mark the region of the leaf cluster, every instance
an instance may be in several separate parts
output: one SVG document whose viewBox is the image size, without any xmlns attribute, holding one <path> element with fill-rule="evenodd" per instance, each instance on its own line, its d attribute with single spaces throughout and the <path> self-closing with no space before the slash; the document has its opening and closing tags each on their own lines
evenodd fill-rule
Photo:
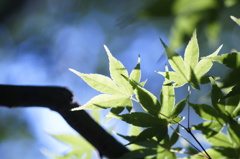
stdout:
<svg viewBox="0 0 240 159">
<path fill-rule="evenodd" d="M 141 80 L 140 56 L 134 69 L 129 73 L 123 64 L 112 55 L 108 48 L 104 46 L 108 56 L 109 64 L 110 77 L 98 74 L 87 74 L 81 73 L 73 69 L 70 70 L 84 80 L 90 86 L 101 93 L 93 98 L 82 106 L 72 109 L 76 111 L 84 109 L 92 110 L 109 109 L 108 119 L 116 118 L 121 120 L 133 127 L 137 127 L 142 130 L 136 134 L 125 135 L 117 134 L 128 141 L 127 145 L 136 145 L 135 149 L 121 157 L 124 158 L 177 158 L 177 153 L 185 153 L 188 158 L 240 158 L 240 124 L 238 121 L 240 114 L 240 82 L 235 82 L 232 86 L 231 91 L 225 92 L 219 84 L 219 78 L 208 74 L 215 61 L 238 72 L 240 69 L 240 52 L 236 52 L 219 55 L 222 45 L 214 52 L 208 56 L 199 58 L 199 49 L 196 30 L 194 32 L 187 46 L 183 57 L 170 48 L 160 39 L 160 40 L 166 51 L 166 53 L 171 70 L 166 66 L 165 72 L 156 72 L 165 78 L 160 94 L 160 98 L 156 96 L 144 87 L 146 81 Z M 206 84 L 211 85 L 211 104 L 203 103 L 194 103 L 190 102 L 191 90 L 201 91 L 201 85 Z M 183 138 L 196 150 L 195 153 L 187 152 L 182 152 L 183 147 L 175 147 L 180 138 Z M 177 104 L 175 90 L 185 85 L 189 86 L 186 97 L 179 102 Z M 210 144 L 211 148 L 205 149 L 193 133 L 196 130 L 200 130 Z M 193 109 L 197 115 L 203 119 L 198 125 L 190 125 L 190 109 Z M 180 127 L 192 136 L 198 145 L 195 145 L 182 135 L 180 131 Z M 182 125 L 181 122 L 184 118 L 181 116 L 185 106 L 188 111 L 187 126 Z M 138 102 L 143 111 L 139 112 L 133 109 L 133 102 Z M 238 18 L 231 18 L 238 23 Z"/>
</svg>

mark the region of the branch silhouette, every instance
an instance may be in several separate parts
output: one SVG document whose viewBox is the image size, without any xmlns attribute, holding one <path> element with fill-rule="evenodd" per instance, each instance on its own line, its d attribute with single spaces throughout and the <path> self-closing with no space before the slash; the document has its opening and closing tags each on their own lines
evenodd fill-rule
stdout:
<svg viewBox="0 0 240 159">
<path fill-rule="evenodd" d="M 64 87 L 52 86 L 28 86 L 6 85 L 0 85 L 0 105 L 5 106 L 10 108 L 21 107 L 45 107 L 57 112 L 65 119 L 68 124 L 80 134 L 98 150 L 101 156 L 105 156 L 109 158 L 117 158 L 130 151 L 120 143 L 113 137 L 109 134 L 88 115 L 84 110 L 78 111 L 71 111 L 72 108 L 79 106 L 79 104 L 73 101 L 73 95 L 71 91 Z"/>
</svg>

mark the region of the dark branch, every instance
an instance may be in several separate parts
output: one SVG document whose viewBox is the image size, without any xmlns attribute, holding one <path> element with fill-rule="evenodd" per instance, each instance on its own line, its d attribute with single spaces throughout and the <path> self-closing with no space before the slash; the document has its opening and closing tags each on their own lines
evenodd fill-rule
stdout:
<svg viewBox="0 0 240 159">
<path fill-rule="evenodd" d="M 115 158 L 119 157 L 128 152 L 128 149 L 121 144 L 114 138 L 110 135 L 100 126 L 84 111 L 69 111 L 73 108 L 78 106 L 78 103 L 73 103 L 72 100 L 73 96 L 71 92 L 67 89 L 63 87 L 49 86 L 22 86 L 4 85 L 0 85 L 0 105 L 10 107 L 30 107 L 37 106 L 49 108 L 59 113 L 68 123 L 72 127 L 94 146 L 99 152 L 100 154 L 109 158 Z"/>
</svg>

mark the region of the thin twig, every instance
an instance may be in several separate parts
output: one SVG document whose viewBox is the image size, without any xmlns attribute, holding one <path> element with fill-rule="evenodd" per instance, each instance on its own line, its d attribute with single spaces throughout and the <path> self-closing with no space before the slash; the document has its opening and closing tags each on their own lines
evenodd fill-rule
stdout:
<svg viewBox="0 0 240 159">
<path fill-rule="evenodd" d="M 169 127 L 174 130 L 174 134 L 175 133 L 181 137 L 185 140 L 193 147 L 199 152 L 202 153 L 203 157 L 208 158 L 210 157 L 206 156 L 204 153 L 203 154 L 201 150 L 200 150 L 192 143 L 186 138 L 183 136 L 178 132 L 171 126 Z"/>
<path fill-rule="evenodd" d="M 186 99 L 187 101 L 188 117 L 187 121 L 188 123 L 188 129 L 190 129 L 190 108 L 189 104 L 188 104 L 190 99 L 191 89 L 190 85 L 188 85 L 188 95 Z"/>
<path fill-rule="evenodd" d="M 187 123 L 188 121 L 188 125 L 187 129 L 185 129 L 193 138 L 195 140 L 205 153 L 209 159 L 211 159 L 210 155 L 207 153 L 205 149 L 197 139 L 192 132 L 190 126 L 190 104 L 189 106 L 190 101 L 191 89 L 190 84 L 188 84 L 188 95 L 186 99 L 187 100 L 188 114 L 188 119 Z"/>
</svg>

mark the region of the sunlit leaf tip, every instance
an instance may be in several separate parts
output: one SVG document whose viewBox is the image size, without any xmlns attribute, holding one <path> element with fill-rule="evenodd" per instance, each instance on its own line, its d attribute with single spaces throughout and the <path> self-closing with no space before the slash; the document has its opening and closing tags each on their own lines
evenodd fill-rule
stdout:
<svg viewBox="0 0 240 159">
<path fill-rule="evenodd" d="M 104 48 L 109 58 L 113 58 L 114 60 L 118 61 L 118 60 L 114 58 L 108 47 L 105 45 L 104 44 Z M 110 61 L 111 61 L 111 60 L 110 59 Z"/>
<path fill-rule="evenodd" d="M 83 110 L 83 107 L 82 109 L 80 105 L 79 107 L 72 108 L 71 111 L 76 111 Z"/>
<path fill-rule="evenodd" d="M 130 79 L 135 81 L 135 82 L 139 83 L 141 79 L 141 75 L 140 60 L 140 56 L 139 54 L 137 64 L 136 65 L 130 74 Z"/>
<path fill-rule="evenodd" d="M 110 53 L 110 51 L 106 45 L 104 45 L 104 49 L 105 49 L 107 53 Z"/>
<path fill-rule="evenodd" d="M 71 68 L 68 69 L 75 74 L 78 74 L 79 72 Z"/>
<path fill-rule="evenodd" d="M 168 66 L 166 64 L 165 66 L 165 72 L 168 72 L 169 70 Z"/>
<path fill-rule="evenodd" d="M 233 16 L 230 16 L 231 19 L 239 25 L 240 25 L 240 18 L 237 18 Z"/>
<path fill-rule="evenodd" d="M 217 56 L 221 49 L 222 49 L 223 45 L 223 44 L 219 46 L 216 51 L 211 54 L 208 56 L 206 57 L 212 57 Z"/>
<path fill-rule="evenodd" d="M 199 59 L 198 60 L 199 56 L 199 50 L 197 38 L 196 29 L 193 33 L 193 34 L 185 50 L 184 56 L 184 60 L 185 64 L 190 68 L 187 69 L 194 69 L 197 64 Z M 188 70 L 188 73 L 190 73 L 190 70 Z"/>
</svg>

